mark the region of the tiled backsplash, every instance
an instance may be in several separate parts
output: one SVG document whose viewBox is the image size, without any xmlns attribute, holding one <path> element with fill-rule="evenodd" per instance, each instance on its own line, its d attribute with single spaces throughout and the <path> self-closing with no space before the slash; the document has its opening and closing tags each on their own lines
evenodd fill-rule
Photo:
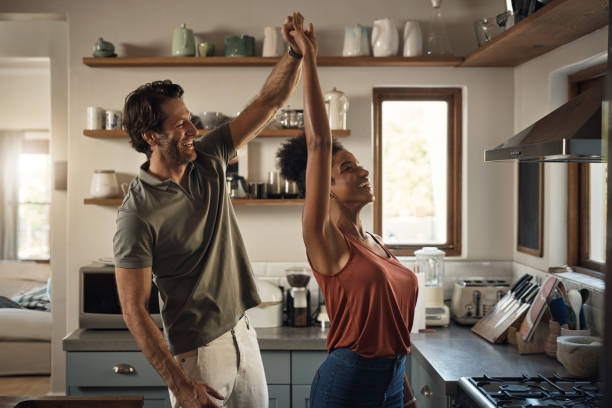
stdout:
<svg viewBox="0 0 612 408">
<path fill-rule="evenodd" d="M 445 299 L 451 299 L 454 283 L 459 279 L 478 277 L 506 279 L 512 283 L 526 273 L 545 279 L 550 274 L 512 261 L 463 261 L 445 260 L 445 280 L 444 291 Z M 599 335 L 603 326 L 603 281 L 576 273 L 564 273 L 555 275 L 561 279 L 568 289 L 575 289 L 588 288 L 591 294 L 585 306 L 585 317 L 587 324 L 592 330 L 593 335 Z M 268 281 L 286 289 L 289 287 L 285 277 L 285 270 L 291 267 L 309 267 L 308 262 L 253 262 L 252 267 L 256 278 Z M 313 277 L 307 286 L 311 292 L 311 305 L 314 311 L 319 303 L 317 282 Z M 414 258 L 399 258 L 402 263 L 409 268 L 413 270 Z"/>
</svg>

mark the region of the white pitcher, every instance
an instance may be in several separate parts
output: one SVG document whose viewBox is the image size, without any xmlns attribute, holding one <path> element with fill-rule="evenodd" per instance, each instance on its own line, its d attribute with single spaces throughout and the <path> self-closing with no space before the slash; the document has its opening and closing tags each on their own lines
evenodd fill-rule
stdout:
<svg viewBox="0 0 612 408">
<path fill-rule="evenodd" d="M 281 56 L 285 53 L 286 49 L 285 43 L 281 33 L 280 27 L 275 27 L 269 26 L 264 28 L 264 33 L 263 48 L 262 57 L 276 57 Z"/>
<path fill-rule="evenodd" d="M 346 26 L 345 31 L 343 51 L 342 56 L 370 56 L 370 49 L 368 39 L 367 27 L 358 24 L 351 26 Z"/>
<path fill-rule="evenodd" d="M 419 56 L 423 54 L 423 42 L 422 33 L 420 25 L 417 21 L 407 21 L 404 26 L 403 39 L 404 43 L 403 50 L 403 57 L 410 57 Z"/>
<path fill-rule="evenodd" d="M 373 25 L 372 36 L 372 41 L 373 55 L 376 57 L 385 57 L 397 55 L 399 47 L 399 36 L 398 31 L 389 18 L 384 18 L 386 19 L 375 20 Z"/>
</svg>

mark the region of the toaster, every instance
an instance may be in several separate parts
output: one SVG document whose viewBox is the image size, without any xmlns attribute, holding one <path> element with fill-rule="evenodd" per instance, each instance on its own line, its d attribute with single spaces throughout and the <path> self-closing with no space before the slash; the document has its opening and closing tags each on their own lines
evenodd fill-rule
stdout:
<svg viewBox="0 0 612 408">
<path fill-rule="evenodd" d="M 489 279 L 476 277 L 457 281 L 454 286 L 451 303 L 451 311 L 454 319 L 457 323 L 468 325 L 474 324 L 488 312 L 506 293 L 509 289 L 509 284 L 508 280 Z"/>
</svg>

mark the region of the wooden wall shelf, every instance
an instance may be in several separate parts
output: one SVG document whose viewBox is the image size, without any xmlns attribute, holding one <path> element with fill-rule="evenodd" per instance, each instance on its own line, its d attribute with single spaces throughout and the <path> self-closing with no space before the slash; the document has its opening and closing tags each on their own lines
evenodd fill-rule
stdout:
<svg viewBox="0 0 612 408">
<path fill-rule="evenodd" d="M 304 199 L 232 199 L 233 206 L 302 206 L 304 203 Z M 123 200 L 122 198 L 84 198 L 84 205 L 116 206 L 121 205 Z"/>
<path fill-rule="evenodd" d="M 128 136 L 126 131 L 120 130 L 83 130 L 83 134 L 89 137 L 103 139 L 110 139 L 127 138 Z M 303 129 L 276 129 L 274 130 L 263 130 L 258 137 L 292 137 L 297 136 L 303 133 Z M 332 130 L 332 136 L 337 137 L 346 137 L 350 136 L 351 132 L 350 130 Z M 199 130 L 197 134 L 202 135 L 208 132 L 207 130 Z"/>
<path fill-rule="evenodd" d="M 273 66 L 279 61 L 281 57 L 233 57 L 216 56 L 212 57 L 127 57 L 99 58 L 87 57 L 83 58 L 83 63 L 88 66 L 105 68 L 116 67 L 156 67 L 179 66 L 218 66 L 231 67 L 244 66 L 248 67 L 267 66 Z M 445 57 L 431 56 L 407 57 L 358 57 L 322 56 L 317 59 L 318 66 L 336 66 L 353 67 L 376 66 L 401 67 L 444 66 L 454 67 L 462 64 L 465 58 L 452 56 Z"/>
<path fill-rule="evenodd" d="M 505 66 L 514 67 L 603 27 L 608 24 L 609 4 L 608 0 L 552 0 L 549 4 L 502 33 L 489 42 L 467 56 L 462 65 L 466 67 L 499 66 Z"/>
</svg>

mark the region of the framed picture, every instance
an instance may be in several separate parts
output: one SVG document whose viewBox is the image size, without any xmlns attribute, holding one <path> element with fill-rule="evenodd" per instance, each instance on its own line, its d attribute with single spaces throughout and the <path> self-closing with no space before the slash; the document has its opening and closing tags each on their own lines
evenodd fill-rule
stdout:
<svg viewBox="0 0 612 408">
<path fill-rule="evenodd" d="M 518 200 L 517 251 L 526 253 L 535 256 L 542 257 L 543 253 L 543 207 L 544 191 L 543 187 L 544 181 L 544 163 L 519 162 L 518 167 Z"/>
</svg>

